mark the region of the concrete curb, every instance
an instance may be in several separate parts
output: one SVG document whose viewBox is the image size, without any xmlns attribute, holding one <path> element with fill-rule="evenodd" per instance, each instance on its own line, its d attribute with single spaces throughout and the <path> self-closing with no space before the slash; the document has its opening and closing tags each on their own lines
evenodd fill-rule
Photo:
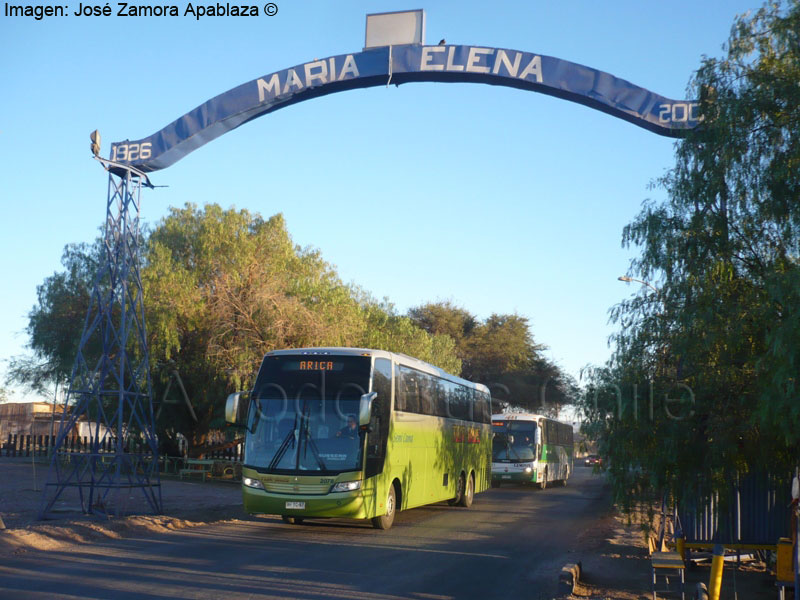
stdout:
<svg viewBox="0 0 800 600">
<path fill-rule="evenodd" d="M 580 562 L 576 563 L 569 563 L 562 568 L 559 577 L 559 594 L 573 594 L 579 582 L 582 567 Z"/>
</svg>

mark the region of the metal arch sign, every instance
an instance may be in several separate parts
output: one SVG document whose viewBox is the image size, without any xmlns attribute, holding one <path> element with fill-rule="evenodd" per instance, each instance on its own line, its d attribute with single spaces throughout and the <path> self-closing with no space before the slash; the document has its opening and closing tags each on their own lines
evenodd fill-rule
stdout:
<svg viewBox="0 0 800 600">
<path fill-rule="evenodd" d="M 670 100 L 607 73 L 557 58 L 514 50 L 476 46 L 452 45 L 427 46 L 412 44 L 378 48 L 316 60 L 272 73 L 236 87 L 206 102 L 152 135 L 141 140 L 113 143 L 110 160 L 147 173 L 168 167 L 199 147 L 253 119 L 298 102 L 341 91 L 382 85 L 429 81 L 480 83 L 505 86 L 543 93 L 579 103 L 607 113 L 664 136 L 678 137 L 699 123 L 698 102 Z"/>
</svg>

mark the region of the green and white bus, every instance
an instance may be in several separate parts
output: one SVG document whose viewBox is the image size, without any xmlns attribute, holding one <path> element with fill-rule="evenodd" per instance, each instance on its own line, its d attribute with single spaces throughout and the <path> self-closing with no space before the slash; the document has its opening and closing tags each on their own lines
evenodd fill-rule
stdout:
<svg viewBox="0 0 800 600">
<path fill-rule="evenodd" d="M 376 529 L 390 528 L 397 511 L 446 500 L 455 505 L 470 507 L 475 493 L 488 489 L 491 479 L 491 402 L 488 387 L 455 377 L 434 366 L 404 355 L 377 350 L 346 348 L 311 348 L 269 352 L 263 359 L 252 393 L 231 394 L 226 405 L 226 421 L 247 427 L 242 475 L 245 512 L 281 515 L 288 524 L 315 517 L 347 517 L 371 520 Z"/>
<path fill-rule="evenodd" d="M 503 483 L 523 483 L 532 482 L 538 484 L 543 490 L 550 482 L 557 482 L 565 486 L 573 468 L 573 426 L 537 414 L 517 413 L 505 413 L 492 416 L 493 443 L 492 448 L 492 487 L 498 487 Z"/>
</svg>

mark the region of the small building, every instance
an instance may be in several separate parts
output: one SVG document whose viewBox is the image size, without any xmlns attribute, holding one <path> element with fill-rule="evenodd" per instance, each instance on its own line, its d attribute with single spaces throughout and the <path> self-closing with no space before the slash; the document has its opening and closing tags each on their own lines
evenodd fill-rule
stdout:
<svg viewBox="0 0 800 600">
<path fill-rule="evenodd" d="M 64 409 L 63 405 L 55 405 L 43 402 L 32 402 L 28 403 L 0 403 L 0 446 L 9 440 L 9 436 L 32 436 L 32 438 L 45 437 L 58 435 Z M 96 425 L 88 423 L 85 415 L 79 419 L 69 437 L 76 437 L 82 439 L 90 437 Z M 101 437 L 107 428 L 100 426 Z"/>
<path fill-rule="evenodd" d="M 7 440 L 10 435 L 23 436 L 21 435 L 44 436 L 54 435 L 58 432 L 58 428 L 64 407 L 43 402 L 31 402 L 29 403 L 6 403 L 0 404 L 0 443 Z"/>
</svg>

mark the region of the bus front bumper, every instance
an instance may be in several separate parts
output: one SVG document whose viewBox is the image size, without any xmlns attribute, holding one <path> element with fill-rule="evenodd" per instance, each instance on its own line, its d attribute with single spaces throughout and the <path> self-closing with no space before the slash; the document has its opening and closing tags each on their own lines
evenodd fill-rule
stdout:
<svg viewBox="0 0 800 600">
<path fill-rule="evenodd" d="M 367 517 L 364 504 L 364 498 L 360 490 L 353 492 L 330 493 L 323 495 L 287 495 L 268 492 L 242 485 L 244 510 L 251 515 L 260 513 L 302 517 L 334 517 L 363 518 Z"/>
<path fill-rule="evenodd" d="M 537 482 L 537 474 L 535 470 L 526 473 L 524 470 L 516 471 L 505 471 L 501 469 L 498 471 L 492 470 L 492 480 L 497 482 L 518 483 Z"/>
</svg>

